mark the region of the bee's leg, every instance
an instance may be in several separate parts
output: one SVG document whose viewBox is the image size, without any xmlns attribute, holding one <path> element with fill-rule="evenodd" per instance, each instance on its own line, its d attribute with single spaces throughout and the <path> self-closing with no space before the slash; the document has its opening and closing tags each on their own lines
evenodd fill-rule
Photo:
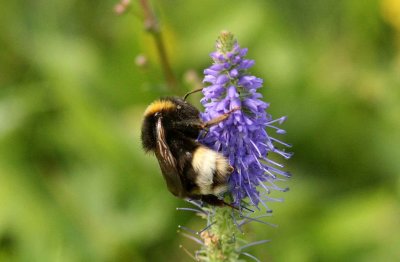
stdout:
<svg viewBox="0 0 400 262">
<path fill-rule="evenodd" d="M 228 206 L 232 208 L 232 209 L 239 210 L 239 208 L 233 205 L 226 202 L 222 199 L 219 199 L 217 196 L 213 195 L 201 195 L 201 199 L 203 202 L 213 206 L 220 206 L 218 207 Z"/>
<path fill-rule="evenodd" d="M 202 126 L 202 132 L 200 134 L 201 139 L 204 139 L 208 133 L 210 131 L 206 128 L 203 128 Z"/>
<path fill-rule="evenodd" d="M 215 206 L 219 206 L 221 207 L 225 205 L 225 202 L 221 199 L 214 195 L 201 195 L 200 197 L 201 201 L 210 205 Z"/>
<path fill-rule="evenodd" d="M 204 123 L 203 123 L 202 127 L 203 129 L 207 129 L 209 127 L 219 123 L 223 121 L 229 117 L 231 113 L 236 112 L 234 111 L 240 110 L 240 107 L 236 107 L 226 113 L 223 114 Z"/>
<path fill-rule="evenodd" d="M 200 198 L 203 203 L 206 203 L 213 206 L 218 206 L 220 207 L 227 206 L 231 208 L 240 212 L 244 209 L 248 211 L 253 213 L 254 211 L 242 205 L 238 206 L 236 206 L 230 203 L 225 202 L 223 199 L 219 199 L 217 196 L 213 195 L 202 195 L 196 197 L 200 197 Z"/>
<path fill-rule="evenodd" d="M 203 87 L 199 88 L 198 88 L 191 91 L 185 94 L 185 96 L 183 98 L 184 101 L 186 101 L 187 97 L 192 94 L 203 90 Z"/>
<path fill-rule="evenodd" d="M 247 210 L 248 211 L 253 213 L 255 211 L 253 210 L 252 210 L 242 205 L 238 206 L 240 207 L 235 206 L 232 204 L 228 203 L 224 201 L 223 200 L 223 205 L 231 207 L 233 209 L 240 211 L 243 209 Z"/>
<path fill-rule="evenodd" d="M 182 120 L 184 121 L 175 122 L 171 123 L 172 127 L 178 129 L 183 129 L 192 128 L 200 130 L 203 129 L 203 123 L 199 120 Z"/>
<path fill-rule="evenodd" d="M 228 206 L 233 209 L 240 211 L 241 210 L 237 207 L 231 204 L 224 201 L 224 203 L 223 201 L 224 206 Z"/>
<path fill-rule="evenodd" d="M 209 131 L 206 129 L 211 126 L 219 123 L 223 121 L 229 117 L 231 113 L 240 109 L 240 107 L 237 107 L 217 117 L 206 122 L 202 122 L 201 120 L 185 120 L 177 122 L 172 123 L 173 128 L 180 129 L 188 128 L 192 128 L 200 130 L 204 130 L 205 132 Z"/>
</svg>

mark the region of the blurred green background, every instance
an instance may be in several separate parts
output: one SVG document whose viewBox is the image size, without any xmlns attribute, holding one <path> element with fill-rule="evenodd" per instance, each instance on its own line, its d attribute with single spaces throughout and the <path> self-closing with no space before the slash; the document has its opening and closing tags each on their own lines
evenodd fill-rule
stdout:
<svg viewBox="0 0 400 262">
<path fill-rule="evenodd" d="M 117 1 L 43 1 L 2 1 L 0 11 L 0 261 L 191 261 L 178 245 L 194 251 L 197 245 L 176 232 L 178 224 L 201 230 L 204 222 L 192 214 L 174 210 L 187 203 L 173 197 L 167 190 L 154 157 L 143 153 L 140 141 L 140 127 L 142 114 L 147 104 L 161 95 L 170 94 L 166 87 L 152 39 L 143 29 L 142 13 L 136 0 L 127 15 L 118 16 L 112 11 Z M 188 69 L 200 74 L 212 62 L 208 55 L 213 50 L 216 37 L 223 28 L 232 31 L 237 37 L 241 46 L 249 48 L 248 57 L 257 60 L 252 72 L 265 80 L 264 97 L 271 105 L 269 112 L 275 117 L 289 115 L 284 127 L 289 133 L 282 139 L 293 144 L 294 157 L 286 163 L 294 176 L 287 184 L 292 190 L 282 194 L 273 192 L 271 197 L 285 197 L 285 203 L 272 203 L 273 216 L 266 221 L 278 224 L 278 228 L 254 224 L 247 229 L 246 238 L 251 240 L 272 239 L 270 243 L 247 250 L 265 261 L 400 261 L 400 0 L 328 0 L 322 1 L 300 0 L 274 1 L 154 0 L 153 4 L 160 21 L 175 74 L 182 84 Z M 143 53 L 149 60 L 145 68 L 136 67 L 134 58 Z M 192 87 L 184 83 L 177 94 L 183 94 Z M 201 97 L 194 94 L 192 102 Z"/>
</svg>

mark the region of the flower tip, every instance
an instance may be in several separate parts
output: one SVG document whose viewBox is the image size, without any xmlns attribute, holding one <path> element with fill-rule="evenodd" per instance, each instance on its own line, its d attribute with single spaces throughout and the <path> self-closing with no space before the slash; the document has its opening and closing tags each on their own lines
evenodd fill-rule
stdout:
<svg viewBox="0 0 400 262">
<path fill-rule="evenodd" d="M 218 40 L 222 40 L 220 39 L 227 41 L 225 40 L 229 40 L 229 41 L 234 39 L 234 37 L 233 33 L 229 32 L 231 31 L 226 30 L 222 30 L 220 33 Z"/>
<path fill-rule="evenodd" d="M 291 178 L 292 176 L 293 175 L 289 172 L 288 171 L 284 172 L 282 171 L 280 174 L 285 177 L 287 178 Z M 283 190 L 289 190 L 289 188 L 285 189 Z"/>
<path fill-rule="evenodd" d="M 277 129 L 276 133 L 279 134 L 286 134 L 286 131 L 282 129 Z"/>
<path fill-rule="evenodd" d="M 231 32 L 225 30 L 221 32 L 217 40 L 216 47 L 217 51 L 221 52 L 221 53 L 225 54 L 231 51 L 232 51 L 236 44 L 236 40 Z"/>
<path fill-rule="evenodd" d="M 289 159 L 295 154 L 292 152 L 285 152 L 285 156 L 284 154 L 285 159 Z"/>
<path fill-rule="evenodd" d="M 279 123 L 280 124 L 281 124 L 287 120 L 287 116 L 284 116 L 280 118 Z"/>
</svg>

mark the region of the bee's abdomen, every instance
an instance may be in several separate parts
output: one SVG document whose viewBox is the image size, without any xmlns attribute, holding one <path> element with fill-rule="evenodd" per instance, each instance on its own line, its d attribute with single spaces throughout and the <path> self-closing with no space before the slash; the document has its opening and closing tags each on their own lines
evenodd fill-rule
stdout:
<svg viewBox="0 0 400 262">
<path fill-rule="evenodd" d="M 200 146 L 194 151 L 192 161 L 192 165 L 194 170 L 196 174 L 195 182 L 199 189 L 199 194 L 206 195 L 210 194 L 215 195 L 220 195 L 228 190 L 228 179 L 233 170 L 233 169 L 229 164 L 228 159 L 221 154 L 213 150 L 203 146 Z"/>
</svg>

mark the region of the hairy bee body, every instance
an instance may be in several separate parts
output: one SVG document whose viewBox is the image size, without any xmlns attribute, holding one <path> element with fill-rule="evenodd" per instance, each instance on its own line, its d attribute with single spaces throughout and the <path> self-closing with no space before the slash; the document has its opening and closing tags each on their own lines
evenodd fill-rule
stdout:
<svg viewBox="0 0 400 262">
<path fill-rule="evenodd" d="M 164 178 L 170 192 L 177 197 L 182 198 L 198 199 L 213 205 L 223 205 L 225 202 L 217 197 L 228 190 L 228 179 L 234 168 L 229 165 L 228 159 L 221 154 L 203 145 L 196 141 L 200 133 L 205 127 L 207 123 L 202 122 L 199 116 L 200 112 L 192 105 L 180 98 L 174 97 L 167 97 L 155 101 L 149 105 L 145 111 L 141 134 L 143 147 L 147 151 L 154 152 L 157 158 Z"/>
</svg>

